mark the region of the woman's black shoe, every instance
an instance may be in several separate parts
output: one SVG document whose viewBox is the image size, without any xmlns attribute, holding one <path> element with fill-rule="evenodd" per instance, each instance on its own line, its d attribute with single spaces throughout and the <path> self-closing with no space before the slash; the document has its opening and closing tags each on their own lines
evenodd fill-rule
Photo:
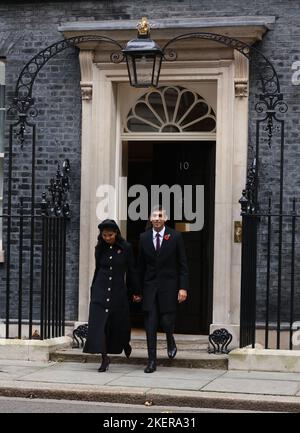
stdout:
<svg viewBox="0 0 300 433">
<path fill-rule="evenodd" d="M 132 348 L 130 344 L 128 342 L 128 345 L 124 348 L 124 352 L 127 358 L 129 358 L 131 354 L 132 350 Z"/>
<path fill-rule="evenodd" d="M 98 367 L 98 372 L 105 372 L 107 369 L 108 371 L 110 360 L 108 356 L 102 358 L 102 362 L 99 368 Z"/>
</svg>

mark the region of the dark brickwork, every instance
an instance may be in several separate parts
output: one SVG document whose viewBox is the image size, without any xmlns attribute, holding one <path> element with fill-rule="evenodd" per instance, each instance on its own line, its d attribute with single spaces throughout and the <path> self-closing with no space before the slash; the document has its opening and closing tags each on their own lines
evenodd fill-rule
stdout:
<svg viewBox="0 0 300 433">
<path fill-rule="evenodd" d="M 300 160 L 299 134 L 300 86 L 293 86 L 291 82 L 292 71 L 291 66 L 293 61 L 299 60 L 300 32 L 300 4 L 298 0 L 256 0 L 252 1 L 220 0 L 175 0 L 139 2 L 131 0 L 121 1 L 101 1 L 28 2 L 0 1 L 0 56 L 7 58 L 6 78 L 7 82 L 7 102 L 10 103 L 15 82 L 24 64 L 40 50 L 63 38 L 57 29 L 60 23 L 70 21 L 80 21 L 138 19 L 144 15 L 152 18 L 233 16 L 242 15 L 274 15 L 277 19 L 274 28 L 268 32 L 257 46 L 273 63 L 278 72 L 285 99 L 289 106 L 289 111 L 286 118 L 285 185 L 285 208 L 291 207 L 291 195 L 300 196 L 300 174 L 298 169 Z M 40 73 L 34 88 L 39 115 L 36 121 L 38 126 L 39 170 L 37 190 L 39 194 L 44 186 L 55 173 L 57 160 L 69 157 L 72 168 L 72 186 L 70 196 L 73 214 L 68 244 L 69 252 L 67 287 L 67 319 L 73 320 L 77 318 L 80 182 L 80 133 L 81 104 L 79 84 L 80 76 L 77 51 L 68 49 L 49 62 Z M 265 146 L 262 150 L 265 162 L 261 174 L 261 184 L 267 184 L 272 176 L 273 193 L 276 198 L 276 178 L 278 170 L 278 140 L 275 136 L 274 146 L 270 150 Z M 250 148 L 255 144 L 254 121 L 256 114 L 254 110 L 255 96 L 258 90 L 254 78 L 250 87 L 250 107 L 249 142 Z M 29 160 L 23 157 L 19 160 L 18 169 L 22 178 Z M 262 283 L 265 270 L 262 266 L 257 269 Z M 264 296 L 263 289 L 259 294 L 258 300 L 263 303 Z"/>
</svg>

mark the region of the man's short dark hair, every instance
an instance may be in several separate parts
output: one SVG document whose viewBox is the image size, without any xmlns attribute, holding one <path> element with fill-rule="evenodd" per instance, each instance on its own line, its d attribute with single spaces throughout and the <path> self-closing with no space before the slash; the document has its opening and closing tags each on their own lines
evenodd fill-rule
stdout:
<svg viewBox="0 0 300 433">
<path fill-rule="evenodd" d="M 165 208 L 161 205 L 156 205 L 152 208 L 150 216 L 155 212 L 157 211 L 162 212 L 163 212 L 167 215 L 165 216 L 168 217 L 167 214 L 167 212 Z"/>
</svg>

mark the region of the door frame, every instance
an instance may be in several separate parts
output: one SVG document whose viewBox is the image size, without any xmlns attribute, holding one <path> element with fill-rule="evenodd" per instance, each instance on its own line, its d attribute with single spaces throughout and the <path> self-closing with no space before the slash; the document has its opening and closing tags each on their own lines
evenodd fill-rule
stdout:
<svg viewBox="0 0 300 433">
<path fill-rule="evenodd" d="M 222 326 L 233 332 L 233 345 L 238 340 L 240 300 L 241 245 L 233 243 L 233 230 L 234 220 L 240 220 L 240 207 L 238 201 L 246 179 L 248 139 L 248 60 L 237 52 L 233 54 L 233 60 L 194 61 L 169 63 L 161 72 L 161 85 L 180 82 L 184 86 L 188 87 L 188 83 L 195 82 L 216 81 L 217 91 L 216 173 L 215 194 L 213 304 L 213 321 L 211 328 Z M 87 320 L 89 299 L 89 288 L 94 269 L 94 249 L 98 222 L 95 211 L 97 204 L 96 192 L 98 185 L 108 183 L 115 186 L 117 191 L 122 163 L 121 116 L 118 104 L 118 84 L 128 82 L 127 71 L 124 65 L 113 65 L 93 62 L 93 51 L 88 51 L 82 58 L 81 64 L 82 80 L 86 91 L 87 82 L 91 84 L 92 95 L 82 101 L 82 167 L 81 190 L 80 251 L 79 298 L 79 320 Z M 115 193 L 115 216 L 117 220 L 121 194 Z M 187 140 L 182 135 L 180 140 Z M 160 136 L 159 141 L 165 139 Z"/>
</svg>

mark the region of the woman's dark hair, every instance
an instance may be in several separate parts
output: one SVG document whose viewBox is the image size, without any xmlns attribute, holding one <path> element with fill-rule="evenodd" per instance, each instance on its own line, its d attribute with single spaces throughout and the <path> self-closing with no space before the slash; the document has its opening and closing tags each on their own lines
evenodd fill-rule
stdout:
<svg viewBox="0 0 300 433">
<path fill-rule="evenodd" d="M 122 245 L 125 240 L 121 235 L 119 228 L 114 228 L 104 227 L 100 232 L 97 239 L 98 240 L 97 244 L 95 248 L 95 256 L 96 260 L 98 260 L 107 244 L 104 240 L 102 236 L 104 230 L 107 230 L 115 232 L 117 234 L 116 237 L 116 242 L 121 249 L 122 247 Z"/>
</svg>

